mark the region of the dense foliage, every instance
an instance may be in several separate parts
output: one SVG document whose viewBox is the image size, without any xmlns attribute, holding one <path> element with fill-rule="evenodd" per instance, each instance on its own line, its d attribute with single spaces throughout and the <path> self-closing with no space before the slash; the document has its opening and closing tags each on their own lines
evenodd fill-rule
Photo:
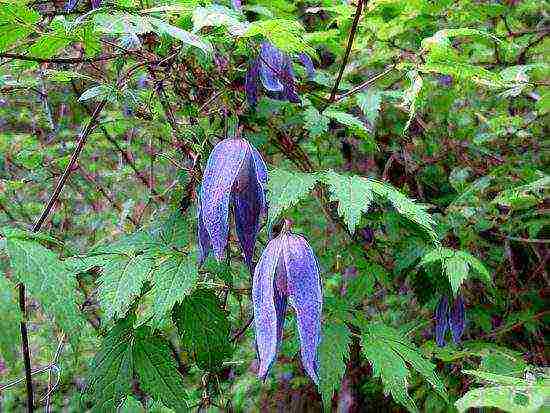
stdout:
<svg viewBox="0 0 550 413">
<path fill-rule="evenodd" d="M 0 0 L 0 410 L 161 412 L 198 410 L 221 411 L 461 411 L 483 406 L 510 412 L 536 412 L 550 400 L 544 327 L 548 320 L 548 187 L 548 114 L 550 106 L 549 3 L 540 0 L 460 1 L 400 0 L 253 0 L 249 1 L 165 0 Z"/>
</svg>

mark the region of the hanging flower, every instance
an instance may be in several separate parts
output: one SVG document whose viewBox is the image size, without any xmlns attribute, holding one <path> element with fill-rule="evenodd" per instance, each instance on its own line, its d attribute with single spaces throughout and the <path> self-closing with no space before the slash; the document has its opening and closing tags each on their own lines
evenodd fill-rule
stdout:
<svg viewBox="0 0 550 413">
<path fill-rule="evenodd" d="M 247 72 L 245 80 L 245 88 L 249 105 L 253 107 L 257 104 L 259 93 L 259 88 L 260 82 L 270 98 L 299 104 L 300 100 L 296 90 L 295 77 L 290 56 L 279 49 L 269 42 L 263 42 L 260 46 L 260 53 L 258 57 L 252 61 Z M 311 59 L 306 54 L 302 53 L 298 56 L 300 62 L 305 66 L 309 79 L 314 75 L 314 68 Z"/>
<path fill-rule="evenodd" d="M 232 138 L 224 140 L 216 145 L 209 157 L 204 173 L 201 187 L 198 213 L 199 217 L 198 229 L 199 235 L 199 263 L 202 264 L 212 248 L 215 256 L 219 260 L 223 259 L 229 233 L 229 208 L 233 206 L 235 219 L 236 231 L 247 264 L 252 271 L 252 261 L 256 239 L 259 229 L 261 216 L 267 212 L 265 191 L 267 180 L 267 168 L 259 152 L 245 140 Z"/>
<path fill-rule="evenodd" d="M 435 330 L 436 342 L 439 347 L 442 347 L 446 345 L 445 336 L 446 332 L 450 329 L 453 343 L 459 344 L 465 328 L 465 304 L 461 295 L 458 295 L 454 301 L 451 309 L 449 309 L 449 301 L 446 296 L 442 296 L 437 306 L 435 315 L 436 321 Z"/>
<path fill-rule="evenodd" d="M 279 236 L 268 243 L 255 269 L 252 291 L 257 350 L 260 364 L 258 374 L 261 379 L 266 377 L 275 358 L 282 339 L 287 299 L 296 312 L 301 348 L 301 356 L 304 369 L 314 382 L 318 384 L 318 375 L 317 348 L 320 341 L 320 328 L 322 305 L 322 290 L 319 269 L 312 249 L 304 237 L 290 233 L 287 224 Z"/>
</svg>

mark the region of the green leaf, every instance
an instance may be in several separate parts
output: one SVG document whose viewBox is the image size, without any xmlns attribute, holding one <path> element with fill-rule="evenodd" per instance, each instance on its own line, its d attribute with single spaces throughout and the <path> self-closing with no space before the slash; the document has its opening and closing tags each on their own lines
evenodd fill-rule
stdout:
<svg viewBox="0 0 550 413">
<path fill-rule="evenodd" d="M 28 294 L 39 301 L 48 315 L 52 314 L 57 324 L 72 338 L 77 337 L 82 327 L 83 321 L 78 308 L 76 296 L 77 284 L 75 277 L 65 269 L 63 263 L 59 260 L 54 252 L 44 247 L 35 241 L 23 238 L 18 238 L 8 231 L 4 230 L 7 240 L 6 245 L 14 280 L 25 284 Z"/>
<path fill-rule="evenodd" d="M 201 289 L 194 292 L 183 299 L 182 303 L 174 307 L 172 316 L 181 337 L 183 347 L 189 352 L 199 368 L 210 371 L 220 370 L 222 361 L 230 357 L 233 351 L 233 346 L 230 340 L 230 323 L 220 301 L 212 291 Z"/>
<path fill-rule="evenodd" d="M 261 20 L 251 23 L 244 37 L 249 37 L 259 35 L 263 36 L 280 49 L 288 53 L 297 52 L 306 52 L 311 55 L 315 55 L 315 50 L 310 47 L 305 41 L 305 31 L 302 25 L 297 20 L 273 19 Z"/>
<path fill-rule="evenodd" d="M 303 198 L 308 195 L 310 191 L 314 186 L 318 179 L 318 174 L 309 174 L 278 169 L 275 169 L 269 172 L 268 191 L 269 204 L 268 221 L 269 228 L 275 221 L 283 211 L 297 204 Z"/>
<path fill-rule="evenodd" d="M 410 87 L 404 91 L 403 96 L 403 105 L 407 107 L 409 112 L 409 117 L 402 133 L 405 134 L 409 128 L 412 121 L 416 115 L 417 107 L 417 100 L 423 85 L 423 80 L 421 76 L 415 71 L 408 72 L 408 76 L 411 82 Z"/>
<path fill-rule="evenodd" d="M 93 361 L 90 369 L 91 375 L 85 392 L 94 402 L 93 412 L 114 412 L 123 402 L 126 395 L 131 394 L 131 383 L 133 376 L 133 361 L 132 348 L 134 340 L 132 327 L 133 316 L 118 322 L 108 333 L 102 342 L 100 348 Z"/>
<path fill-rule="evenodd" d="M 40 19 L 40 14 L 23 4 L 14 1 L 7 4 L 0 4 L 0 52 L 6 51 L 8 49 L 18 41 L 24 39 L 34 31 L 34 27 Z"/>
<path fill-rule="evenodd" d="M 329 122 L 330 122 L 329 118 L 319 113 L 319 111 L 314 106 L 310 106 L 303 112 L 304 122 L 304 127 L 308 130 L 310 137 L 314 138 L 323 134 L 328 131 Z"/>
<path fill-rule="evenodd" d="M 120 255 L 112 255 L 102 269 L 102 274 L 98 280 L 99 286 L 98 293 L 99 301 L 105 313 L 106 320 L 125 317 L 134 300 L 140 295 L 143 286 L 152 268 L 153 261 L 150 258 L 143 255 L 134 256 Z"/>
<path fill-rule="evenodd" d="M 194 9 L 192 18 L 193 22 L 193 31 L 196 32 L 200 30 L 204 27 L 217 27 L 221 26 L 227 28 L 230 34 L 236 36 L 240 36 L 246 33 L 250 25 L 248 22 L 239 22 L 239 13 L 227 7 L 215 4 L 204 7 L 198 7 Z"/>
<path fill-rule="evenodd" d="M 362 213 L 368 211 L 374 199 L 374 195 L 371 188 L 365 179 L 357 176 L 346 176 L 340 175 L 332 171 L 328 171 L 323 177 L 323 181 L 329 186 L 331 201 L 338 201 L 338 213 L 345 221 L 352 235 L 360 221 Z"/>
<path fill-rule="evenodd" d="M 409 366 L 418 372 L 441 396 L 445 398 L 445 387 L 435 373 L 435 365 L 425 359 L 417 348 L 408 340 L 393 328 L 377 323 L 367 323 L 364 319 L 359 322 L 362 335 L 361 339 L 363 355 L 372 363 L 373 377 L 380 377 L 386 391 L 390 393 L 396 401 L 406 407 L 409 411 L 414 412 L 418 411 L 414 401 L 408 393 L 407 388 L 409 373 Z"/>
<path fill-rule="evenodd" d="M 467 374 L 472 375 L 485 382 L 491 383 L 490 385 L 468 391 L 468 392 L 454 403 L 459 412 L 464 412 L 470 408 L 491 407 L 497 408 L 506 412 L 515 413 L 532 413 L 540 411 L 550 395 L 550 378 L 547 374 L 540 377 L 536 377 L 528 372 L 529 380 L 520 378 L 488 373 L 480 371 L 470 370 L 462 371 Z"/>
<path fill-rule="evenodd" d="M 187 391 L 181 375 L 177 368 L 177 364 L 171 353 L 170 347 L 166 339 L 156 335 L 152 335 L 150 329 L 145 326 L 135 332 L 136 338 L 133 347 L 133 357 L 135 370 L 140 380 L 140 387 L 149 395 L 156 400 L 162 401 L 164 405 L 177 411 L 188 411 L 188 406 L 187 402 L 188 396 Z"/>
<path fill-rule="evenodd" d="M 323 329 L 321 342 L 319 348 L 319 390 L 322 396 L 325 410 L 330 410 L 333 393 L 339 390 L 346 367 L 345 361 L 348 357 L 349 353 L 349 347 L 351 343 L 351 332 L 345 324 L 341 323 L 330 322 L 324 324 Z"/>
<path fill-rule="evenodd" d="M 413 201 L 405 196 L 398 190 L 389 184 L 379 181 L 356 176 L 344 176 L 331 171 L 322 175 L 321 179 L 328 185 L 331 192 L 331 199 L 339 202 L 338 212 L 345 220 L 351 232 L 353 232 L 360 220 L 361 213 L 366 212 L 374 199 L 374 195 L 383 200 L 389 201 L 392 206 L 396 209 L 398 213 L 420 226 L 435 240 L 437 236 L 434 230 L 435 224 L 430 214 L 426 211 L 426 207 Z"/>
<path fill-rule="evenodd" d="M 159 19 L 153 18 L 149 18 L 149 22 L 162 34 L 164 34 L 178 40 L 187 45 L 195 47 L 200 49 L 206 53 L 211 53 L 213 50 L 211 44 L 204 40 L 199 36 L 175 26 L 169 24 Z"/>
<path fill-rule="evenodd" d="M 64 32 L 56 32 L 54 33 L 50 33 L 43 35 L 37 39 L 33 45 L 29 48 L 29 52 L 32 56 L 40 58 L 49 58 L 55 55 L 62 49 L 68 45 L 72 43 L 72 38 L 68 37 Z"/>
<path fill-rule="evenodd" d="M 0 273 L 0 330 L 3 334 L 0 334 L 0 353 L 3 359 L 9 363 L 14 363 L 20 344 L 20 336 L 19 323 L 21 319 L 20 311 L 16 299 L 16 285 L 8 280 L 4 275 Z"/>
<path fill-rule="evenodd" d="M 195 284 L 198 274 L 195 254 L 171 253 L 162 257 L 160 264 L 152 273 L 152 288 L 148 294 L 151 296 L 151 305 L 142 317 L 146 319 L 150 318 L 148 324 L 153 327 L 158 328 L 166 317 L 171 311 L 175 304 L 181 302 L 184 297 L 189 294 Z"/>
<path fill-rule="evenodd" d="M 92 100 L 98 101 L 106 99 L 113 101 L 116 95 L 116 91 L 109 85 L 99 85 L 88 89 L 83 92 L 80 96 L 78 100 L 79 102 L 83 102 L 87 101 Z"/>
<path fill-rule="evenodd" d="M 456 295 L 464 280 L 468 278 L 470 270 L 474 270 L 482 281 L 489 286 L 492 284 L 491 276 L 489 272 L 479 260 L 467 252 L 463 251 L 457 251 L 449 248 L 437 247 L 424 255 L 419 265 L 424 266 L 435 262 L 440 261 L 443 269 L 450 283 L 454 295 Z"/>
<path fill-rule="evenodd" d="M 354 132 L 361 136 L 365 137 L 369 136 L 369 131 L 361 120 L 354 116 L 348 113 L 334 110 L 326 110 L 323 115 L 333 119 L 349 128 Z"/>
<path fill-rule="evenodd" d="M 356 100 L 359 107 L 363 113 L 367 118 L 372 125 L 374 125 L 378 117 L 381 105 L 382 99 L 382 92 L 374 89 L 367 89 L 367 90 L 356 95 Z"/>
</svg>

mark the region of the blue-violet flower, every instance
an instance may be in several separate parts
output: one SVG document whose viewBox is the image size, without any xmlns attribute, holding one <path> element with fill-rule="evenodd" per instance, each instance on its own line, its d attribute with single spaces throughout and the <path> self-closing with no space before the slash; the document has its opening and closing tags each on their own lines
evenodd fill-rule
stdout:
<svg viewBox="0 0 550 413">
<path fill-rule="evenodd" d="M 322 306 L 322 289 L 319 270 L 314 252 L 304 237 L 291 233 L 285 228 L 279 236 L 268 243 L 256 267 L 253 279 L 252 293 L 257 350 L 259 359 L 259 378 L 265 378 L 275 358 L 282 339 L 287 299 L 296 312 L 301 348 L 301 356 L 304 369 L 314 382 L 318 384 L 318 371 L 317 350 L 320 340 L 320 329 Z"/>
<path fill-rule="evenodd" d="M 452 308 L 449 308 L 449 301 L 446 296 L 442 296 L 436 309 L 435 317 L 436 321 L 435 330 L 436 342 L 439 347 L 442 347 L 446 345 L 445 335 L 450 329 L 453 343 L 459 344 L 465 329 L 465 304 L 462 296 L 459 294 L 453 303 Z"/>
<path fill-rule="evenodd" d="M 237 235 L 247 264 L 252 271 L 252 261 L 256 239 L 260 225 L 260 218 L 267 213 L 266 200 L 267 168 L 259 152 L 245 140 L 230 138 L 222 141 L 216 145 L 209 157 L 204 173 L 201 187 L 198 213 L 199 217 L 198 232 L 200 254 L 199 263 L 203 263 L 212 248 L 217 260 L 223 260 L 229 234 L 229 214 L 230 204 L 233 205 Z"/>
</svg>

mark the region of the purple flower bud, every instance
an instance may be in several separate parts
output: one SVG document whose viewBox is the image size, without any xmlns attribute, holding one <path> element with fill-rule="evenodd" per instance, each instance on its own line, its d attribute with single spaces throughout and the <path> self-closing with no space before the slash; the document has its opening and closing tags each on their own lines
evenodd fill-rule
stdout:
<svg viewBox="0 0 550 413">
<path fill-rule="evenodd" d="M 449 321 L 453 341 L 455 344 L 459 344 L 465 328 L 465 304 L 462 296 L 458 295 L 454 302 L 450 312 Z"/>
<path fill-rule="evenodd" d="M 251 269 L 256 238 L 259 231 L 260 217 L 267 212 L 265 191 L 267 180 L 267 168 L 259 152 L 244 139 L 226 139 L 216 145 L 209 157 L 204 173 L 201 188 L 198 215 L 199 219 L 198 227 L 199 249 L 199 264 L 203 262 L 212 247 L 215 257 L 219 260 L 223 259 L 229 233 L 229 213 L 230 203 L 234 204 L 236 231 L 247 264 Z"/>
<path fill-rule="evenodd" d="M 91 0 L 92 8 L 94 9 L 100 7 L 101 4 L 101 0 Z"/>
<path fill-rule="evenodd" d="M 238 10 L 240 10 L 242 6 L 241 1 L 242 0 L 231 0 L 231 2 L 233 9 Z"/>
<path fill-rule="evenodd" d="M 449 322 L 448 317 L 449 307 L 448 298 L 444 295 L 440 300 L 436 309 L 436 316 L 435 314 L 436 321 L 435 330 L 436 342 L 439 347 L 444 347 L 446 343 L 445 340 L 445 335 L 449 327 Z"/>
<path fill-rule="evenodd" d="M 258 59 L 255 59 L 250 63 L 249 68 L 246 74 L 245 83 L 245 89 L 247 97 L 248 102 L 251 107 L 256 107 L 259 98 L 258 79 L 259 81 L 260 65 Z"/>
<path fill-rule="evenodd" d="M 274 92 L 283 92 L 283 85 L 280 80 L 282 71 L 284 57 L 283 52 L 268 42 L 263 42 L 260 47 L 260 76 L 262 84 L 266 90 Z"/>
<path fill-rule="evenodd" d="M 306 70 L 307 75 L 308 79 L 312 79 L 314 77 L 315 73 L 315 68 L 311 59 L 307 54 L 302 52 L 298 56 L 301 63 L 304 67 Z"/>
<path fill-rule="evenodd" d="M 281 343 L 287 300 L 295 310 L 297 317 L 298 332 L 300 337 L 302 362 L 305 370 L 315 383 L 318 383 L 317 368 L 318 370 L 317 350 L 320 340 L 320 328 L 322 305 L 322 290 L 319 270 L 314 253 L 305 238 L 291 233 L 284 229 L 280 235 L 268 243 L 255 269 L 252 291 L 257 352 L 260 364 L 258 374 L 261 379 L 265 378 L 276 357 L 277 351 Z"/>
</svg>

